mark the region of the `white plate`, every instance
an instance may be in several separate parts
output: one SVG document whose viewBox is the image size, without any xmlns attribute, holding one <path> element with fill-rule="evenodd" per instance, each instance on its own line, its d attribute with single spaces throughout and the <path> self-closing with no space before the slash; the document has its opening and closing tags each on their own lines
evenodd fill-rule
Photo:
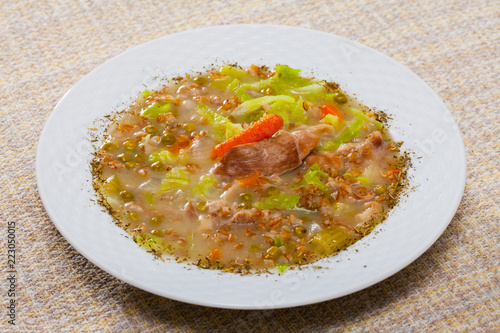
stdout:
<svg viewBox="0 0 500 333">
<path fill-rule="evenodd" d="M 36 170 L 39 191 L 47 212 L 55 225 L 73 247 L 96 265 L 114 276 L 144 290 L 180 301 L 222 308 L 249 309 L 281 308 L 309 304 L 350 294 L 381 281 L 407 266 L 431 246 L 446 228 L 456 211 L 464 189 L 466 168 L 463 141 L 452 116 L 438 96 L 417 76 L 385 55 L 360 44 L 327 33 L 290 27 L 267 25 L 235 25 L 214 27 L 169 35 L 134 48 L 111 59 L 87 75 L 64 96 L 49 117 L 41 136 L 37 153 Z M 344 90 L 357 96 L 364 104 L 384 110 L 393 115 L 391 130 L 396 139 L 405 141 L 403 148 L 415 152 L 414 167 L 411 171 L 413 189 L 394 210 L 390 217 L 371 234 L 335 257 L 318 262 L 324 269 L 305 268 L 279 275 L 242 276 L 157 260 L 136 245 L 94 202 L 89 163 L 92 157 L 87 133 L 94 121 L 115 110 L 120 109 L 146 87 L 153 88 L 159 84 L 158 76 L 174 77 L 220 64 L 236 62 L 245 66 L 254 64 L 273 66 L 279 63 L 302 69 L 304 75 L 338 82 Z"/>
</svg>

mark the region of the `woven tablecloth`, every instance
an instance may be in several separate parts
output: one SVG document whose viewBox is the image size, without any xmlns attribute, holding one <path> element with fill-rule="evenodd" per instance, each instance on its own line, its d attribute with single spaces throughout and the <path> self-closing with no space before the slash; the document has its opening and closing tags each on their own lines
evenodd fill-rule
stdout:
<svg viewBox="0 0 500 333">
<path fill-rule="evenodd" d="M 2 256 L 0 330 L 28 332 L 142 332 L 188 331 L 205 332 L 231 331 L 310 332 L 372 331 L 383 332 L 500 332 L 499 253 L 499 114 L 498 107 L 500 3 L 496 1 L 366 1 L 358 0 L 334 1 L 171 1 L 159 3 L 148 1 L 127 1 L 105 2 L 86 0 L 72 1 L 4 1 L 0 2 L 0 136 L 1 178 L 0 247 Z M 98 65 L 129 48 L 167 34 L 208 26 L 241 23 L 264 23 L 296 26 L 324 31 L 357 41 L 382 52 L 411 69 L 437 92 L 451 111 L 464 137 L 468 167 L 465 192 L 459 208 L 446 231 L 426 253 L 397 274 L 369 288 L 335 300 L 296 308 L 266 311 L 240 311 L 209 308 L 186 304 L 157 296 L 131 286 L 105 273 L 73 249 L 57 230 L 45 212 L 37 190 L 35 174 L 35 157 L 38 140 L 44 124 L 57 103 L 72 86 Z M 17 249 L 16 314 L 15 326 L 9 324 L 8 309 L 7 253 L 8 221 L 16 222 Z"/>
</svg>

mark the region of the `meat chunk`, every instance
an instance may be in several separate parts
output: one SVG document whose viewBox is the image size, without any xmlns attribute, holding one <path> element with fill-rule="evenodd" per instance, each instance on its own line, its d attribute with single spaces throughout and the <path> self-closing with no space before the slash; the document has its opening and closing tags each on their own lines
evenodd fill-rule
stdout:
<svg viewBox="0 0 500 333">
<path fill-rule="evenodd" d="M 298 151 L 299 155 L 299 160 L 297 167 L 301 164 L 303 159 L 316 147 L 319 142 L 319 138 L 317 135 L 306 130 L 299 130 L 291 133 L 293 137 L 295 137 L 296 150 Z"/>
<path fill-rule="evenodd" d="M 256 170 L 263 176 L 279 175 L 296 168 L 301 164 L 303 159 L 315 148 L 319 141 L 319 137 L 316 135 L 304 130 L 300 130 L 292 133 L 282 132 L 275 136 L 258 142 L 239 145 L 232 148 L 224 155 L 220 163 L 213 172 L 217 174 L 228 175 L 237 178 L 241 178 L 253 175 Z"/>
<path fill-rule="evenodd" d="M 332 155 L 321 153 L 312 154 L 306 158 L 306 163 L 308 167 L 313 166 L 311 165 L 317 164 L 323 170 L 342 170 L 344 167 L 344 158 L 341 156 Z"/>
<path fill-rule="evenodd" d="M 321 135 L 330 134 L 334 131 L 334 127 L 330 125 L 326 124 L 317 124 L 319 125 L 312 126 L 306 129 L 309 133 L 314 134 L 319 136 Z"/>
<path fill-rule="evenodd" d="M 358 166 L 368 159 L 371 158 L 375 150 L 379 148 L 383 145 L 383 139 L 381 133 L 378 131 L 374 131 L 366 137 L 364 141 L 342 144 L 337 151 L 321 153 L 314 153 L 308 156 L 306 160 L 306 165 L 311 166 L 316 163 L 323 170 L 328 170 L 330 169 L 342 171 Z"/>
<path fill-rule="evenodd" d="M 360 156 L 370 156 L 373 150 L 374 149 L 380 147 L 383 142 L 382 134 L 378 131 L 374 131 L 366 137 L 364 141 L 360 143 L 347 143 L 340 146 L 334 153 L 336 155 L 348 157 L 351 153 L 355 153 Z"/>
</svg>

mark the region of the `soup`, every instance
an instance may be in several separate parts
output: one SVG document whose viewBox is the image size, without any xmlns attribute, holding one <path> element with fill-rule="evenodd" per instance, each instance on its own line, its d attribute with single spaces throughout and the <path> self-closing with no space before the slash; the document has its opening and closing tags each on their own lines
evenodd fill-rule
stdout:
<svg viewBox="0 0 500 333">
<path fill-rule="evenodd" d="M 144 90 L 127 109 L 115 115 L 109 125 L 93 162 L 94 186 L 100 196 L 100 202 L 137 243 L 160 257 L 171 257 L 203 267 L 243 273 L 277 269 L 282 272 L 336 253 L 363 237 L 385 218 L 396 202 L 405 181 L 406 158 L 399 152 L 400 143 L 394 142 L 378 115 L 342 92 L 336 84 L 300 76 L 300 70 L 279 64 L 272 70 L 254 65 L 246 69 L 226 64 L 221 68 L 172 80 L 158 91 Z"/>
</svg>

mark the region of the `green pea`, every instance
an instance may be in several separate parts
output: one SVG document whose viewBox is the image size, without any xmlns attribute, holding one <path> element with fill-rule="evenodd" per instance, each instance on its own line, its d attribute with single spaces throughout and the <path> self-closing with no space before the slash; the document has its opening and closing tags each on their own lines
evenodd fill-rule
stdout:
<svg viewBox="0 0 500 333">
<path fill-rule="evenodd" d="M 146 161 L 147 159 L 146 155 L 142 153 L 138 153 L 134 155 L 134 160 L 137 162 L 142 163 Z"/>
<path fill-rule="evenodd" d="M 198 77 L 194 78 L 194 82 L 199 85 L 203 85 L 207 82 L 207 78 L 203 77 L 199 76 L 201 77 Z"/>
<path fill-rule="evenodd" d="M 163 232 L 162 231 L 158 229 L 155 229 L 151 231 L 151 234 L 155 236 L 159 237 L 163 236 Z"/>
<path fill-rule="evenodd" d="M 387 186 L 385 185 L 377 185 L 379 186 L 375 187 L 375 191 L 374 189 L 376 195 L 380 195 L 386 192 L 387 190 Z"/>
<path fill-rule="evenodd" d="M 113 142 L 108 142 L 104 143 L 101 147 L 101 150 L 106 151 L 110 151 L 118 148 L 117 147 Z"/>
<path fill-rule="evenodd" d="M 125 165 L 126 168 L 131 169 L 135 168 L 136 164 L 136 162 L 134 161 L 128 161 L 130 162 L 126 162 Z"/>
<path fill-rule="evenodd" d="M 129 191 L 125 190 L 119 193 L 119 196 L 122 201 L 127 202 L 132 201 L 134 199 L 134 195 Z"/>
<path fill-rule="evenodd" d="M 307 229 L 304 227 L 302 226 L 298 226 L 294 228 L 293 233 L 296 236 L 300 238 L 302 238 L 306 236 L 307 234 Z"/>
<path fill-rule="evenodd" d="M 123 153 L 117 156 L 117 160 L 123 163 L 125 163 L 131 160 L 131 156 L 127 154 Z"/>
<path fill-rule="evenodd" d="M 183 129 L 187 132 L 192 132 L 196 130 L 196 125 L 193 123 L 187 123 L 183 125 Z"/>
<path fill-rule="evenodd" d="M 276 246 L 272 246 L 267 250 L 265 258 L 268 259 L 278 259 L 282 254 L 282 252 L 280 248 Z"/>
<path fill-rule="evenodd" d="M 344 104 L 348 101 L 348 100 L 345 94 L 338 92 L 337 92 L 334 97 L 334 99 L 337 103 Z"/>
<path fill-rule="evenodd" d="M 156 135 L 159 131 L 158 127 L 153 125 L 149 125 L 144 128 L 144 130 L 145 132 L 152 135 Z"/>
<path fill-rule="evenodd" d="M 202 200 L 203 201 L 199 201 L 196 206 L 197 206 L 197 209 L 201 212 L 203 212 L 207 210 L 208 206 L 206 201 Z"/>
<path fill-rule="evenodd" d="M 248 202 L 242 202 L 244 203 L 240 203 L 237 207 L 237 208 L 242 209 L 248 209 L 252 208 L 252 205 Z"/>
<path fill-rule="evenodd" d="M 250 192 L 244 192 L 239 195 L 240 200 L 244 202 L 247 202 L 252 201 L 253 197 L 253 194 Z"/>
<path fill-rule="evenodd" d="M 270 186 L 266 189 L 265 194 L 267 196 L 272 196 L 276 195 L 280 193 L 279 189 L 275 186 Z"/>
<path fill-rule="evenodd" d="M 164 134 L 161 138 L 161 143 L 164 145 L 173 145 L 176 141 L 176 136 L 172 133 L 169 132 L 169 133 Z"/>
<path fill-rule="evenodd" d="M 140 215 L 136 212 L 129 212 L 127 215 L 128 219 L 130 219 L 132 221 L 138 221 L 140 217 Z"/>
<path fill-rule="evenodd" d="M 151 168 L 153 171 L 160 172 L 164 170 L 165 168 L 164 162 L 158 161 L 151 164 Z"/>
<path fill-rule="evenodd" d="M 135 150 L 137 148 L 138 144 L 136 141 L 130 140 L 126 140 L 123 144 L 123 148 L 127 150 Z"/>
<path fill-rule="evenodd" d="M 157 226 L 161 224 L 162 222 L 162 218 L 157 216 L 155 216 L 150 218 L 149 223 L 154 226 Z"/>
</svg>

